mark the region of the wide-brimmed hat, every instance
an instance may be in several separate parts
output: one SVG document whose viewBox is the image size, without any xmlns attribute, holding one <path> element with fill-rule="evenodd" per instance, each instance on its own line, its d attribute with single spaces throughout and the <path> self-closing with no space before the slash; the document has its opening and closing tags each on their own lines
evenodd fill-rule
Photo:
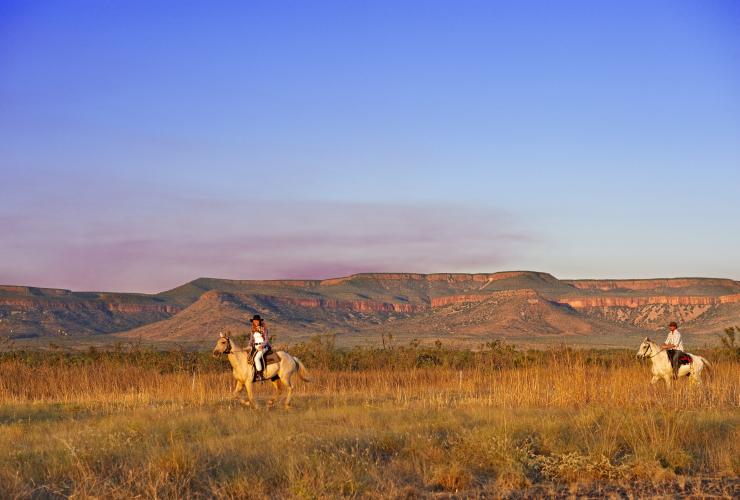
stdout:
<svg viewBox="0 0 740 500">
<path fill-rule="evenodd" d="M 671 327 L 675 327 L 677 328 L 678 326 L 676 322 L 670 322 L 668 326 Z"/>
<path fill-rule="evenodd" d="M 254 320 L 261 321 L 262 321 L 262 319 L 260 315 L 257 314 L 253 316 L 250 321 L 256 321 Z"/>
</svg>

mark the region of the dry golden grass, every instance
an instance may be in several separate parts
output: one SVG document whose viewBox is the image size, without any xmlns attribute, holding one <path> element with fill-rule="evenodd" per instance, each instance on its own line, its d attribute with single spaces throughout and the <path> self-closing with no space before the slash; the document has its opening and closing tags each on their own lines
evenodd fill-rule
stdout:
<svg viewBox="0 0 740 500">
<path fill-rule="evenodd" d="M 229 398 L 233 380 L 225 363 L 222 371 L 165 373 L 123 361 L 105 361 L 96 365 L 32 367 L 18 359 L 0 363 L 0 497 L 167 497 L 414 497 L 456 492 L 464 496 L 511 496 L 553 494 L 699 494 L 738 495 L 740 466 L 740 364 L 729 361 L 718 362 L 702 388 L 693 390 L 683 383 L 670 392 L 649 385 L 648 366 L 635 362 L 616 368 L 589 365 L 581 355 L 567 355 L 562 359 L 514 368 L 453 370 L 448 368 L 348 371 L 312 370 L 313 383 L 298 385 L 293 410 L 248 410 Z M 261 387 L 257 392 L 263 404 L 272 387 Z"/>
</svg>

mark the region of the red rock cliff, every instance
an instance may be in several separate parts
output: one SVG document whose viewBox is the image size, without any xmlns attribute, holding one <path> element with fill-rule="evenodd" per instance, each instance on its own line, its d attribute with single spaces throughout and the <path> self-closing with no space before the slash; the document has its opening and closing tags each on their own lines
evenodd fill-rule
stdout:
<svg viewBox="0 0 740 500">
<path fill-rule="evenodd" d="M 577 309 L 596 307 L 620 307 L 635 308 L 647 305 L 655 304 L 678 305 L 714 305 L 740 302 L 740 294 L 731 294 L 733 295 L 714 296 L 659 296 L 637 297 L 577 297 L 560 299 L 559 302 L 567 304 Z"/>
<path fill-rule="evenodd" d="M 694 286 L 718 286 L 728 288 L 740 288 L 740 283 L 736 281 L 728 279 L 698 278 L 676 278 L 674 279 L 647 279 L 625 280 L 564 280 L 563 282 L 580 289 L 589 290 L 611 291 L 620 289 L 627 290 L 646 290 L 662 288 L 684 288 Z"/>
<path fill-rule="evenodd" d="M 481 302 L 491 299 L 501 299 L 522 298 L 539 300 L 539 296 L 534 290 L 528 289 L 521 289 L 517 290 L 508 290 L 483 294 L 454 295 L 431 298 L 431 308 L 442 307 L 455 304 L 460 304 Z"/>
<path fill-rule="evenodd" d="M 360 312 L 384 312 L 411 313 L 423 309 L 423 306 L 408 304 L 381 302 L 362 300 L 343 300 L 324 298 L 296 298 L 264 296 L 262 298 L 273 302 L 309 308 L 320 308 L 346 310 Z"/>
<path fill-rule="evenodd" d="M 469 274 L 465 273 L 442 273 L 430 274 L 408 273 L 369 273 L 357 274 L 345 277 L 323 280 L 319 283 L 323 286 L 338 285 L 350 281 L 363 278 L 384 281 L 421 281 L 436 282 L 440 281 L 453 282 L 467 282 L 469 281 L 482 283 L 531 275 L 547 277 L 554 279 L 550 274 L 525 271 L 512 271 L 510 272 L 488 273 Z"/>
<path fill-rule="evenodd" d="M 148 313 L 156 313 L 175 314 L 182 308 L 168 304 L 137 303 L 119 302 L 111 302 L 98 300 L 82 301 L 72 300 L 74 301 L 56 300 L 44 297 L 40 298 L 26 297 L 0 297 L 0 307 L 6 307 L 13 310 L 22 311 L 42 310 L 40 311 L 53 310 L 80 311 L 95 309 L 129 314 Z"/>
</svg>

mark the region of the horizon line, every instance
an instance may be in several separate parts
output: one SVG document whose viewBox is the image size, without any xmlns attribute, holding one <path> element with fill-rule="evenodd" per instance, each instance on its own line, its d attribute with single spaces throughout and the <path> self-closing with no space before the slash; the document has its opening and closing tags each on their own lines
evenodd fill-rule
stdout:
<svg viewBox="0 0 740 500">
<path fill-rule="evenodd" d="M 23 288 L 60 291 L 74 293 L 108 293 L 155 296 L 169 292 L 200 280 L 214 280 L 241 283 L 273 283 L 286 282 L 290 283 L 309 282 L 320 284 L 332 281 L 342 281 L 364 276 L 384 275 L 388 276 L 399 275 L 418 276 L 422 277 L 447 275 L 452 276 L 491 276 L 510 273 L 516 273 L 546 275 L 563 282 L 586 281 L 645 281 L 693 279 L 698 280 L 723 280 L 737 282 L 739 281 L 732 278 L 711 276 L 683 276 L 639 278 L 559 278 L 550 272 L 527 270 L 505 270 L 507 271 L 484 272 L 435 272 L 431 273 L 403 272 L 395 271 L 391 272 L 379 271 L 354 273 L 347 275 L 322 278 L 280 278 L 258 279 L 238 279 L 201 276 L 185 282 L 177 286 L 156 292 L 113 291 L 109 290 L 75 290 L 70 288 L 42 286 L 19 284 L 6 284 L 0 283 L 0 288 Z"/>
</svg>

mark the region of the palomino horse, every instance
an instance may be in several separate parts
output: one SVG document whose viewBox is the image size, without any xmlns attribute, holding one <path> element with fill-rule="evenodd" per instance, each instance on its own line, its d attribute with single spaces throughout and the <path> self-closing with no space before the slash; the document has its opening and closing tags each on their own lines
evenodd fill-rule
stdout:
<svg viewBox="0 0 740 500">
<path fill-rule="evenodd" d="M 239 397 L 242 388 L 246 388 L 248 400 L 245 404 L 257 407 L 253 397 L 254 364 L 250 362 L 250 353 L 236 346 L 233 340 L 221 333 L 213 351 L 213 356 L 217 357 L 225 354 L 232 367 L 232 372 L 236 382 L 236 386 L 233 392 L 234 397 Z M 267 365 L 263 371 L 264 379 L 272 380 L 277 395 L 267 403 L 271 407 L 281 396 L 283 387 L 287 388 L 287 393 L 284 404 L 286 408 L 289 408 L 293 390 L 292 378 L 296 373 L 303 381 L 309 381 L 307 370 L 299 359 L 283 351 L 276 351 L 277 356 L 281 359 L 279 363 Z"/>
<path fill-rule="evenodd" d="M 671 386 L 673 375 L 673 371 L 670 360 L 666 351 L 653 341 L 646 337 L 639 347 L 636 356 L 643 359 L 650 359 L 652 363 L 651 369 L 653 376 L 651 380 L 651 384 L 655 384 L 658 380 L 663 379 L 667 387 Z M 704 368 L 711 369 L 711 364 L 704 358 L 695 354 L 685 353 L 692 357 L 692 363 L 680 366 L 678 373 L 678 377 L 687 376 L 692 383 L 701 384 L 701 374 Z"/>
</svg>

